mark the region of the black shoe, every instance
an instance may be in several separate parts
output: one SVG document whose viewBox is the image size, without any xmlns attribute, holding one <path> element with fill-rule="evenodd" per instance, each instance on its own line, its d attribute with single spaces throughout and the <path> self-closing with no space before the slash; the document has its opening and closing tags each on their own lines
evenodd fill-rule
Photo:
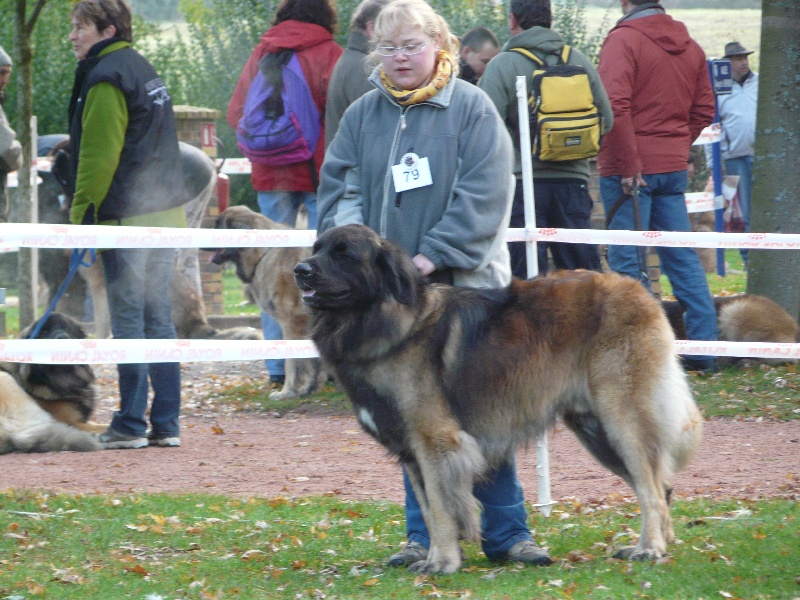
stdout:
<svg viewBox="0 0 800 600">
<path fill-rule="evenodd" d="M 408 566 L 427 558 L 428 549 L 421 544 L 413 541 L 407 543 L 403 549 L 390 557 L 387 562 L 387 566 L 393 567 Z"/>
<path fill-rule="evenodd" d="M 270 375 L 270 383 L 273 384 L 283 386 L 285 382 L 285 375 Z"/>
<path fill-rule="evenodd" d="M 697 372 L 705 374 L 709 374 L 717 371 L 716 359 L 697 359 L 687 358 L 686 356 L 682 356 L 680 360 L 684 370 L 689 371 Z"/>
</svg>

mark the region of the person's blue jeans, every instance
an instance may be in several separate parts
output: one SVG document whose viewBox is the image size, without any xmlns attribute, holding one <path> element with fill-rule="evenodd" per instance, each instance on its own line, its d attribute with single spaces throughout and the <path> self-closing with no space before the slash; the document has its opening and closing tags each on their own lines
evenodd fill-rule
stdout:
<svg viewBox="0 0 800 600">
<path fill-rule="evenodd" d="M 170 292 L 177 254 L 176 249 L 166 248 L 144 249 L 110 249 L 102 253 L 104 274 L 107 291 L 112 333 L 115 339 L 176 339 L 176 333 L 171 314 L 172 310 Z M 150 424 L 153 432 L 167 436 L 177 436 L 179 432 L 180 395 L 181 379 L 179 363 L 118 364 L 120 407 L 112 417 L 111 428 L 123 434 L 145 437 L 147 429 L 146 413 L 148 404 L 149 384 L 153 389 L 154 395 L 150 411 Z"/>
<path fill-rule="evenodd" d="M 710 293 L 706 276 L 696 251 L 692 248 L 668 247 L 657 247 L 662 269 L 668 278 L 678 301 L 685 309 L 685 326 L 688 340 L 716 341 L 718 337 L 716 311 Z M 642 175 L 648 185 L 639 190 L 639 199 L 643 230 L 664 231 L 692 231 L 686 207 L 684 194 L 687 184 L 687 171 Z M 639 249 L 634 246 L 608 246 L 608 262 L 612 270 L 642 280 L 642 275 L 637 254 Z M 607 214 L 623 192 L 620 177 L 600 177 L 600 191 Z M 613 217 L 608 229 L 625 230 L 635 230 L 633 203 L 630 199 L 621 205 Z M 711 357 L 698 355 L 686 357 L 698 362 L 700 366 L 713 366 L 715 360 Z"/>
<path fill-rule="evenodd" d="M 317 213 L 316 194 L 312 192 L 270 191 L 257 191 L 257 199 L 260 210 L 263 215 L 276 222 L 287 224 L 294 227 L 296 222 L 299 209 L 301 204 L 305 204 L 308 215 L 308 229 L 316 229 Z M 269 315 L 262 311 L 261 320 L 263 336 L 265 340 L 283 340 L 283 333 L 279 324 Z M 285 375 L 284 359 L 266 359 L 265 364 L 271 378 L 281 377 Z"/>
<path fill-rule="evenodd" d="M 504 559 L 511 548 L 520 541 L 533 539 L 527 524 L 527 513 L 525 508 L 523 491 L 517 477 L 515 460 L 512 455 L 511 460 L 492 472 L 489 479 L 474 486 L 474 495 L 482 504 L 481 523 L 483 536 L 482 549 L 488 558 L 496 560 Z M 426 548 L 430 548 L 430 537 L 423 518 L 421 508 L 415 495 L 409 479 L 404 468 L 406 532 L 408 542 L 418 542 Z"/>
<path fill-rule="evenodd" d="M 745 224 L 745 231 L 750 232 L 751 197 L 752 181 L 752 174 L 753 156 L 744 156 L 725 160 L 725 168 L 726 174 L 739 176 L 738 192 L 744 220 Z M 740 252 L 746 266 L 748 258 L 748 249 L 742 248 Z"/>
</svg>

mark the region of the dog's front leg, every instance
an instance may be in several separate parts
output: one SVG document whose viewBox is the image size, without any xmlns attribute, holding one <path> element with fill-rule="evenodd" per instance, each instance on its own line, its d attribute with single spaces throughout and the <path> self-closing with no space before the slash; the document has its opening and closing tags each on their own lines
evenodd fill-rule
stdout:
<svg viewBox="0 0 800 600">
<path fill-rule="evenodd" d="M 439 485 L 434 481 L 426 480 L 417 464 L 404 464 L 421 509 L 425 523 L 429 533 L 430 543 L 426 559 L 409 565 L 409 571 L 424 573 L 454 573 L 459 569 L 461 562 L 461 552 L 458 537 L 458 528 L 456 520 L 445 509 L 442 502 L 442 496 L 435 488 Z"/>
</svg>

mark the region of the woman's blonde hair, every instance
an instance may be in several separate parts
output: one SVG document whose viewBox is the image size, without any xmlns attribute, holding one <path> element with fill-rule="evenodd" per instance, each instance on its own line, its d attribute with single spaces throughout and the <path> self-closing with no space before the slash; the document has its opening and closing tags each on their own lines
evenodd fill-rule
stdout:
<svg viewBox="0 0 800 600">
<path fill-rule="evenodd" d="M 381 45 L 398 30 L 404 27 L 411 26 L 434 38 L 439 35 L 441 49 L 447 52 L 454 57 L 454 68 L 457 68 L 458 62 L 459 42 L 457 37 L 452 34 L 448 25 L 444 18 L 437 14 L 431 6 L 424 0 L 394 0 L 382 9 L 375 20 L 374 35 L 375 45 Z"/>
</svg>

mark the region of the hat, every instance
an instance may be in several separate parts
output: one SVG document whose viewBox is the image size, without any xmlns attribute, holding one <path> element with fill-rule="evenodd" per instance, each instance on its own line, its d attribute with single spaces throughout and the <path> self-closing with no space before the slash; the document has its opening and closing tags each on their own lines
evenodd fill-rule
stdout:
<svg viewBox="0 0 800 600">
<path fill-rule="evenodd" d="M 743 46 L 738 42 L 734 41 L 726 44 L 725 46 L 723 58 L 729 58 L 733 56 L 744 55 L 748 55 L 753 53 L 755 51 L 749 51 Z"/>
<path fill-rule="evenodd" d="M 0 45 L 0 66 L 12 66 L 12 61 L 10 57 L 6 51 Z"/>
</svg>

